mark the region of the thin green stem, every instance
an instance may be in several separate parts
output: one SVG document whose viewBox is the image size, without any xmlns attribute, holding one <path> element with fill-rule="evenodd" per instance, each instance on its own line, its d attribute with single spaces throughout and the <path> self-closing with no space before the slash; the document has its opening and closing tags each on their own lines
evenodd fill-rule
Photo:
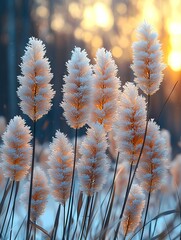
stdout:
<svg viewBox="0 0 181 240">
<path fill-rule="evenodd" d="M 16 240 L 23 225 L 26 219 L 26 215 L 20 226 L 14 239 L 15 240 Z"/>
<path fill-rule="evenodd" d="M 84 230 L 86 225 L 87 215 L 89 207 L 91 197 L 89 196 L 88 195 L 86 202 L 84 213 L 82 225 L 81 235 L 80 236 L 80 240 L 82 240 Z"/>
<path fill-rule="evenodd" d="M 34 227 L 33 236 L 33 240 L 36 240 L 36 227 L 35 225 Z M 33 223 L 36 225 L 36 221 Z"/>
<path fill-rule="evenodd" d="M 94 207 L 93 209 L 95 195 L 94 194 L 91 198 L 90 208 L 89 211 L 88 218 L 87 229 L 85 239 L 86 239 L 90 228 L 91 224 L 90 224 L 92 216 L 94 209 L 93 211 Z"/>
<path fill-rule="evenodd" d="M 33 123 L 33 146 L 32 161 L 31 167 L 30 182 L 29 198 L 28 205 L 28 209 L 27 224 L 26 236 L 26 240 L 30 239 L 29 238 L 29 231 L 30 223 L 31 207 L 32 194 L 33 184 L 33 180 L 34 170 L 35 154 L 35 145 L 36 129 L 36 120 L 34 120 Z"/>
<path fill-rule="evenodd" d="M 64 240 L 65 232 L 65 216 L 66 214 L 65 209 L 65 205 L 64 203 L 63 210 L 63 233 L 62 240 Z"/>
<path fill-rule="evenodd" d="M 19 186 L 19 182 L 16 182 L 15 194 L 13 203 L 12 214 L 11 231 L 10 229 L 10 240 L 11 240 L 12 236 L 13 228 L 14 217 L 15 209 L 16 200 L 18 192 Z"/>
<path fill-rule="evenodd" d="M 109 223 L 110 217 L 111 215 L 113 202 L 114 196 L 113 192 L 114 188 L 114 184 L 116 175 L 117 169 L 119 158 L 119 156 L 120 152 L 118 152 L 116 160 L 116 163 L 114 172 L 113 179 L 111 187 L 111 191 L 109 197 L 108 203 L 106 208 L 105 215 L 103 222 L 103 226 L 102 229 L 106 228 Z M 104 240 L 105 238 L 106 232 L 103 237 Z"/>
<path fill-rule="evenodd" d="M 143 238 L 144 231 L 147 217 L 148 211 L 150 200 L 151 195 L 151 191 L 149 191 L 148 196 L 148 198 L 146 208 L 145 215 L 144 219 L 143 226 L 141 234 L 141 236 L 140 240 L 144 239 Z"/>
<path fill-rule="evenodd" d="M 157 121 L 159 120 L 161 115 L 163 111 L 171 96 L 179 81 L 179 79 L 174 85 L 171 91 L 163 105 L 161 110 L 158 116 Z"/>
<path fill-rule="evenodd" d="M 78 130 L 76 127 L 75 132 L 75 137 L 74 154 L 74 161 L 73 163 L 72 178 L 70 192 L 70 196 L 68 208 L 66 221 L 65 228 L 66 228 L 68 222 L 67 235 L 67 239 L 69 239 L 70 226 L 71 222 L 73 207 L 74 190 L 74 184 L 75 168 L 76 162 L 77 146 L 78 134 Z M 69 222 L 68 220 L 69 217 Z"/>
<path fill-rule="evenodd" d="M 10 195 L 10 196 L 8 204 L 6 211 L 4 220 L 2 226 L 1 232 L 0 233 L 1 238 L 2 236 L 2 235 L 4 228 L 6 220 L 10 206 L 11 201 L 14 187 L 15 182 L 13 181 L 11 190 Z"/>
<path fill-rule="evenodd" d="M 55 219 L 54 226 L 52 233 L 51 240 L 57 239 L 56 238 L 56 236 L 59 223 L 59 219 L 61 207 L 61 204 L 59 204 L 56 215 Z"/>
<path fill-rule="evenodd" d="M 3 195 L 1 200 L 0 207 L 0 216 L 3 208 L 3 206 L 4 204 L 9 191 L 11 187 L 11 183 L 12 183 L 8 177 L 8 180 L 7 180 Z"/>
</svg>

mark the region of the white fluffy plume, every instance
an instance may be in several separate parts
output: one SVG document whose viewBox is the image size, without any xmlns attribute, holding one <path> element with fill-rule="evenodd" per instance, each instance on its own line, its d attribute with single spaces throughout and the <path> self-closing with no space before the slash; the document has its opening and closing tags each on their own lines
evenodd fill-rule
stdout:
<svg viewBox="0 0 181 240">
<path fill-rule="evenodd" d="M 90 63 L 89 65 L 90 60 L 88 59 L 86 51 L 76 47 L 72 52 L 71 59 L 67 62 L 67 66 L 68 74 L 64 76 L 63 96 L 63 100 L 61 106 L 64 110 L 64 115 L 66 119 L 68 124 L 73 128 L 77 129 L 84 126 L 87 123 L 90 105 L 91 82 L 92 80 L 92 71 Z"/>
<path fill-rule="evenodd" d="M 165 66 L 162 62 L 163 54 L 162 55 L 161 45 L 158 40 L 157 38 L 157 34 L 154 32 L 152 28 L 148 23 L 145 22 L 139 26 L 137 31 L 138 33 L 138 41 L 134 43 L 133 44 L 133 61 L 132 68 L 136 77 L 135 80 L 138 86 L 145 94 L 150 95 L 154 94 L 159 88 L 161 81 L 162 83 L 163 76 L 162 71 L 164 70 Z"/>
<path fill-rule="evenodd" d="M 108 145 L 107 144 L 106 134 L 104 130 L 103 126 L 98 123 L 94 124 L 93 124 L 91 128 L 87 130 L 87 135 L 82 144 L 80 148 L 80 152 L 82 156 L 77 165 L 78 174 L 80 182 L 83 192 L 90 196 L 94 194 L 95 192 L 99 192 L 102 188 L 107 179 L 108 169 L 109 166 L 106 153 L 105 153 Z"/>
<path fill-rule="evenodd" d="M 45 46 L 42 41 L 33 37 L 29 39 L 29 42 L 26 48 L 24 56 L 22 58 L 21 71 L 22 75 L 18 77 L 20 83 L 20 87 L 18 88 L 17 93 L 21 101 L 20 106 L 23 112 L 29 116 L 33 121 L 36 121 L 44 115 L 47 114 L 51 107 L 51 101 L 54 96 L 55 92 L 52 90 L 52 86 L 50 82 L 53 76 L 51 72 L 50 65 L 48 59 L 44 57 L 45 53 Z"/>
</svg>

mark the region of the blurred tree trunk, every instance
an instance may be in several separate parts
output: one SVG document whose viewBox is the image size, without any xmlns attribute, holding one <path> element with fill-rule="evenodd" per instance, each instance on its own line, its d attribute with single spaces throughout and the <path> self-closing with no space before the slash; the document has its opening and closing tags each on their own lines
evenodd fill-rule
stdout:
<svg viewBox="0 0 181 240">
<path fill-rule="evenodd" d="M 15 33 L 15 1 L 13 0 L 7 0 L 7 10 L 8 14 L 7 21 L 7 31 L 8 37 L 7 56 L 8 76 L 8 107 L 9 117 L 12 118 L 16 113 L 17 105 L 16 86 L 16 55 L 15 44 L 16 40 Z"/>
</svg>

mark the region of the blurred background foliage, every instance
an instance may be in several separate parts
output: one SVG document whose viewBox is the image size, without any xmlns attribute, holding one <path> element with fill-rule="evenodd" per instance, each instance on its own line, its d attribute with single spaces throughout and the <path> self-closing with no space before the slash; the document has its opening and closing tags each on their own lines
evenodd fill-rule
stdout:
<svg viewBox="0 0 181 240">
<path fill-rule="evenodd" d="M 63 76 L 66 72 L 66 62 L 70 57 L 74 46 L 79 46 L 86 49 L 93 65 L 96 50 L 102 46 L 111 51 L 119 70 L 119 75 L 123 85 L 127 81 L 133 81 L 133 73 L 130 68 L 132 60 L 132 52 L 131 45 L 136 39 L 136 34 L 135 30 L 141 22 L 146 21 L 152 24 L 154 28 L 158 33 L 164 52 L 164 61 L 167 65 L 163 82 L 160 91 L 155 94 L 151 101 L 151 117 L 155 118 L 162 127 L 170 130 L 172 137 L 173 155 L 180 151 L 178 143 L 181 135 L 181 84 L 179 80 L 181 75 L 181 0 L 76 0 L 7 0 L 5 1 L 0 1 L 0 54 L 1 58 L 0 67 L 0 115 L 4 115 L 8 121 L 16 114 L 22 114 L 18 105 L 19 100 L 16 94 L 16 90 L 19 85 L 17 81 L 17 75 L 20 75 L 20 66 L 22 56 L 29 37 L 34 36 L 41 39 L 45 43 L 47 50 L 46 56 L 49 58 L 54 76 L 53 80 L 54 88 L 57 92 L 53 102 L 53 107 L 49 114 L 38 122 L 38 137 L 41 142 L 49 141 L 54 134 L 56 129 L 60 129 L 71 136 L 73 131 L 67 126 L 59 104 L 62 100 L 62 96 L 61 92 Z M 178 81 L 179 81 L 166 106 L 159 119 L 158 118 L 159 114 L 166 99 L 174 85 Z M 28 118 L 23 115 L 28 123 Z"/>
</svg>

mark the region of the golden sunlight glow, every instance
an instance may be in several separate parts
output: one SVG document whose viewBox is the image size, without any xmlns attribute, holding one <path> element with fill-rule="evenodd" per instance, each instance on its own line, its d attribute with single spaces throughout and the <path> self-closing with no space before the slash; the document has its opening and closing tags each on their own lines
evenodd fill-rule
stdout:
<svg viewBox="0 0 181 240">
<path fill-rule="evenodd" d="M 102 45 L 103 43 L 101 38 L 97 35 L 95 36 L 94 36 L 91 42 L 93 47 L 97 49 L 98 48 L 102 47 Z"/>
<path fill-rule="evenodd" d="M 168 59 L 168 63 L 171 68 L 175 71 L 180 71 L 181 69 L 181 50 L 180 52 L 176 51 L 173 51 L 169 54 Z"/>
<path fill-rule="evenodd" d="M 73 18 L 77 18 L 77 19 L 81 18 L 81 13 L 82 15 L 81 10 L 79 4 L 75 2 L 71 2 L 69 5 L 68 9 L 70 13 Z"/>
<path fill-rule="evenodd" d="M 114 46 L 111 51 L 112 51 L 112 53 L 113 57 L 118 58 L 120 58 L 122 55 L 122 49 L 118 46 Z"/>
<path fill-rule="evenodd" d="M 101 28 L 105 30 L 106 31 L 110 30 L 113 25 L 114 21 L 113 15 L 111 9 L 105 4 L 101 2 L 96 2 L 93 6 L 89 6 L 85 7 L 83 15 L 83 20 L 81 24 L 84 29 L 94 29 L 96 26 Z"/>
<path fill-rule="evenodd" d="M 98 26 L 105 29 L 106 30 L 110 30 L 111 26 L 112 28 L 113 22 L 113 18 L 112 13 L 110 8 L 103 3 L 101 2 L 97 2 L 96 4 L 95 2 L 94 9 L 95 15 L 95 19 L 97 26 Z"/>
<path fill-rule="evenodd" d="M 51 28 L 55 31 L 60 32 L 62 29 L 64 25 L 64 20 L 61 15 L 55 14 L 51 23 Z"/>
<path fill-rule="evenodd" d="M 49 10 L 44 6 L 39 6 L 38 8 L 37 6 L 36 13 L 39 17 L 46 18 L 49 16 Z"/>
<path fill-rule="evenodd" d="M 168 63 L 171 68 L 175 71 L 181 71 L 181 22 L 177 21 L 172 21 L 174 22 L 168 21 L 167 26 L 168 31 L 170 35 L 170 39 L 171 51 L 168 57 Z"/>
</svg>

